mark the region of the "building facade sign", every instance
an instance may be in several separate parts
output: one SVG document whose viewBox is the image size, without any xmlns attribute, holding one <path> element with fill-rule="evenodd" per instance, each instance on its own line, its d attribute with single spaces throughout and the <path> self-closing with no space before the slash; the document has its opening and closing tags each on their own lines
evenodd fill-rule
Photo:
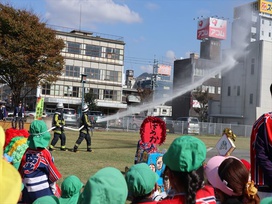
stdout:
<svg viewBox="0 0 272 204">
<path fill-rule="evenodd" d="M 223 40 L 226 39 L 227 35 L 227 21 L 222 19 L 212 18 L 211 17 L 209 18 L 198 21 L 197 35 L 197 39 L 201 40 L 207 38 L 214 38 Z"/>
<path fill-rule="evenodd" d="M 271 14 L 272 14 L 272 2 L 263 0 L 259 0 L 259 11 L 264 13 Z"/>
<path fill-rule="evenodd" d="M 172 66 L 168 65 L 159 64 L 158 67 L 158 74 L 168 76 L 172 75 L 171 74 L 171 67 Z"/>
</svg>

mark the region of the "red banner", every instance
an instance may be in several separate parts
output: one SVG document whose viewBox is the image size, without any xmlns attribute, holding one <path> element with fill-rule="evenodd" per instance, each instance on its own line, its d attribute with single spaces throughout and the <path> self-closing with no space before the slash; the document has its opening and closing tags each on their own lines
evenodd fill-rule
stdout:
<svg viewBox="0 0 272 204">
<path fill-rule="evenodd" d="M 141 136 L 141 140 L 145 143 L 159 144 L 160 146 L 165 141 L 166 137 L 166 126 L 165 122 L 161 119 L 156 117 L 148 116 L 150 117 L 145 118 L 141 126 L 140 132 Z"/>
</svg>

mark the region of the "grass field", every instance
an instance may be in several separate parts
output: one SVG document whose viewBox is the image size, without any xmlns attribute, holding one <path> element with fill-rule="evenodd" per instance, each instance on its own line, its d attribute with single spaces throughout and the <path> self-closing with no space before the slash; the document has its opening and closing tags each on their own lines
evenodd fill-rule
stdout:
<svg viewBox="0 0 272 204">
<path fill-rule="evenodd" d="M 137 143 L 140 138 L 139 132 L 122 132 L 95 130 L 92 139 L 92 148 L 94 152 L 86 152 L 86 141 L 84 140 L 79 147 L 79 152 L 76 153 L 68 151 L 67 152 L 59 151 L 60 141 L 56 144 L 56 151 L 52 152 L 57 167 L 62 175 L 62 177 L 59 182 L 60 185 L 64 178 L 70 175 L 75 175 L 79 177 L 84 184 L 89 178 L 91 176 L 101 168 L 109 166 L 114 167 L 123 172 L 126 166 L 130 167 L 134 163 L 134 159 Z M 221 136 L 196 136 L 203 140 L 207 147 L 214 147 Z M 71 148 L 73 147 L 78 137 L 78 132 L 70 131 L 66 131 L 67 142 L 66 147 Z M 248 150 L 249 144 L 249 138 L 239 137 L 235 142 L 237 149 Z M 173 140 L 180 135 L 174 134 L 168 134 L 165 143 L 157 148 L 160 150 L 167 149 Z M 52 137 L 53 133 L 51 133 Z"/>
</svg>

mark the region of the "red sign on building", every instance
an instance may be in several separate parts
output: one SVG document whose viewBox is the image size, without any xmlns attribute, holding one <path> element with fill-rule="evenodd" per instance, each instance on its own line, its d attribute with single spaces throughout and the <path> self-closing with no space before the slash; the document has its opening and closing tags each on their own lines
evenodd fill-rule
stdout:
<svg viewBox="0 0 272 204">
<path fill-rule="evenodd" d="M 207 38 L 225 39 L 226 39 L 227 33 L 227 21 L 222 19 L 212 18 L 211 17 L 209 18 L 198 21 L 197 35 L 197 39 L 201 40 Z"/>
</svg>

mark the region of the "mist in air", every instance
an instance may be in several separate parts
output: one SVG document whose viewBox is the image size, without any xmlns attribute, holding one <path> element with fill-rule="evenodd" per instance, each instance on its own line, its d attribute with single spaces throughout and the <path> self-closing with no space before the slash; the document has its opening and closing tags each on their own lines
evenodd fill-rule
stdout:
<svg viewBox="0 0 272 204">
<path fill-rule="evenodd" d="M 192 82 L 191 83 L 191 79 L 186 81 L 190 82 L 185 85 L 183 84 L 181 88 L 175 87 L 175 90 L 171 97 L 163 98 L 159 100 L 157 99 L 148 103 L 144 103 L 144 104 L 132 107 L 128 107 L 127 110 L 108 116 L 100 120 L 99 122 L 102 122 L 116 119 L 121 118 L 125 116 L 130 116 L 136 113 L 141 112 L 152 109 L 156 106 L 163 104 L 196 88 L 212 77 L 213 77 L 219 74 L 223 75 L 227 72 L 231 70 L 237 66 L 234 65 L 238 64 L 238 59 L 243 57 L 246 53 L 246 49 L 248 45 L 246 42 L 246 38 L 245 34 L 250 22 L 243 21 L 243 25 L 239 24 L 239 27 L 236 26 L 235 28 L 237 32 L 235 36 L 232 36 L 231 48 L 224 51 L 224 56 L 222 61 L 217 63 L 219 65 L 210 69 L 205 69 L 204 75 L 201 77 L 199 77 Z M 247 12 L 242 16 L 247 16 Z M 245 19 L 250 19 L 249 17 Z"/>
</svg>

